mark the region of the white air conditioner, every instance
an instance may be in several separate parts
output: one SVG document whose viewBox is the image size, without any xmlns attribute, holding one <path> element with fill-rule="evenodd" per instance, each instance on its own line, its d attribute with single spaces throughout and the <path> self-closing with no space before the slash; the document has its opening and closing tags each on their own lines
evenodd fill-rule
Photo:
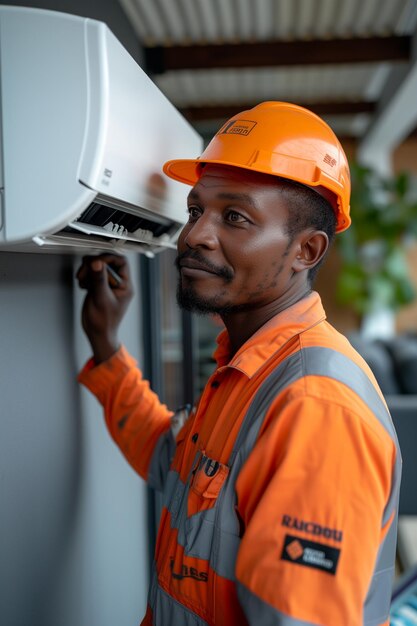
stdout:
<svg viewBox="0 0 417 626">
<path fill-rule="evenodd" d="M 79 252 L 86 249 L 113 250 L 133 249 L 150 254 L 168 247 L 174 247 L 178 233 L 186 219 L 187 186 L 171 180 L 162 173 L 162 163 L 177 156 L 194 158 L 201 153 L 203 141 L 147 76 L 104 24 L 97 21 L 45 10 L 3 6 L 0 10 L 0 74 L 1 78 L 0 171 L 0 250 Z"/>
</svg>

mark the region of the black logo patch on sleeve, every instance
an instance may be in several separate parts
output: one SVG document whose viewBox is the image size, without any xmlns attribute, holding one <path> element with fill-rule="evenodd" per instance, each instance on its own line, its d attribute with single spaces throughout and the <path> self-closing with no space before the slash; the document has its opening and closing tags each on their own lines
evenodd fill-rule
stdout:
<svg viewBox="0 0 417 626">
<path fill-rule="evenodd" d="M 286 535 L 284 541 L 284 545 L 281 556 L 281 559 L 297 564 L 321 570 L 334 575 L 336 572 L 338 561 L 340 554 L 340 549 L 329 546 L 316 542 L 314 542 L 290 535 Z"/>
</svg>

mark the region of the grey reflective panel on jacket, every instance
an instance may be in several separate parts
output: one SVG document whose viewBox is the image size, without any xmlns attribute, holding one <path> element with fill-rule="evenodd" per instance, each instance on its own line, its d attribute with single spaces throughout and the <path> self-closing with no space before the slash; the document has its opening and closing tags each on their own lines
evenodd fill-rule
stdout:
<svg viewBox="0 0 417 626">
<path fill-rule="evenodd" d="M 150 588 L 149 597 L 149 604 L 152 608 L 153 612 L 153 624 L 156 626 L 208 626 L 207 622 L 205 621 L 172 598 L 158 585 L 156 575 L 154 572 Z"/>
<path fill-rule="evenodd" d="M 246 587 L 240 583 L 237 583 L 238 596 L 241 603 L 245 608 L 250 624 L 262 626 L 317 626 L 317 624 L 296 619 L 284 614 L 265 602 Z"/>
<path fill-rule="evenodd" d="M 265 380 L 256 392 L 241 426 L 228 462 L 229 474 L 221 490 L 214 507 L 187 518 L 187 502 L 191 470 L 186 485 L 181 481 L 177 472 L 169 471 L 165 485 L 165 505 L 171 514 L 173 527 L 178 529 L 178 541 L 184 548 L 185 554 L 208 561 L 211 569 L 224 578 L 235 581 L 235 564 L 240 542 L 238 522 L 235 511 L 236 502 L 235 483 L 243 465 L 252 451 L 269 408 L 274 399 L 291 384 L 306 376 L 321 376 L 333 379 L 350 388 L 369 408 L 393 440 L 397 450 L 391 492 L 381 522 L 382 528 L 395 512 L 391 527 L 380 547 L 369 591 L 364 608 L 364 626 L 378 626 L 388 619 L 392 583 L 394 570 L 401 460 L 398 443 L 388 410 L 366 373 L 348 357 L 330 348 L 312 347 L 303 349 L 291 355 L 279 364 Z M 282 615 L 273 608 L 260 600 L 254 602 L 255 596 L 248 594 L 240 594 L 240 601 L 251 624 L 275 624 L 285 626 L 303 626 L 308 624 Z M 161 450 L 171 453 L 168 435 L 168 440 L 156 447 L 151 464 L 151 474 L 159 479 L 155 482 L 163 483 L 162 474 L 166 469 L 166 455 L 163 470 L 157 469 Z M 189 610 L 184 608 L 187 615 L 177 621 L 155 620 L 155 626 L 173 626 L 179 624 L 190 624 Z M 167 603 L 166 597 L 162 602 L 159 592 L 154 590 L 152 608 Z M 198 463 L 198 452 L 193 464 L 194 469 Z M 257 616 L 252 612 L 256 609 L 261 611 Z"/>
<path fill-rule="evenodd" d="M 173 457 L 175 453 L 175 441 L 170 429 L 160 437 L 153 452 L 147 479 L 149 486 L 159 491 L 164 491 L 166 487 L 165 483 Z"/>
</svg>

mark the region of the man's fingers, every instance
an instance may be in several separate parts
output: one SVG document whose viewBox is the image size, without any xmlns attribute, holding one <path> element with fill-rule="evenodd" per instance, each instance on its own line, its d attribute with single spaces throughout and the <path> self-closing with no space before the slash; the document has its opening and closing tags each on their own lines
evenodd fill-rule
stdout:
<svg viewBox="0 0 417 626">
<path fill-rule="evenodd" d="M 96 273 L 101 273 L 103 270 L 105 264 L 104 263 L 100 258 L 97 258 L 92 260 L 90 266 L 93 272 Z"/>
<path fill-rule="evenodd" d="M 85 289 L 89 289 L 89 283 L 88 279 L 89 275 L 89 268 L 90 264 L 94 257 L 89 256 L 85 256 L 82 258 L 82 262 L 76 274 L 76 279 L 78 280 L 80 288 Z"/>
<path fill-rule="evenodd" d="M 84 265 L 81 265 L 76 274 L 76 278 L 78 281 L 80 288 L 84 289 L 88 289 L 88 270 L 87 266 L 83 264 Z"/>
<path fill-rule="evenodd" d="M 126 283 L 130 280 L 129 267 L 126 258 L 120 255 L 104 255 L 101 257 L 107 265 L 115 271 L 118 276 Z"/>
<path fill-rule="evenodd" d="M 108 253 L 97 256 L 85 256 L 80 267 L 77 272 L 76 277 L 79 283 L 80 288 L 89 290 L 95 282 L 96 286 L 106 279 L 112 288 L 118 288 L 126 286 L 130 280 L 128 264 L 125 257 Z"/>
<path fill-rule="evenodd" d="M 88 278 L 89 290 L 97 304 L 101 302 L 108 301 L 109 297 L 113 297 L 111 294 L 111 289 L 108 282 L 108 276 L 106 270 L 106 265 L 101 259 L 97 258 L 92 261 L 89 266 Z"/>
<path fill-rule="evenodd" d="M 106 265 L 106 269 L 108 281 L 111 288 L 115 289 L 119 288 L 123 286 L 123 280 L 119 274 L 115 271 L 111 265 L 107 264 Z"/>
<path fill-rule="evenodd" d="M 105 271 L 106 265 L 102 258 L 98 257 L 85 257 L 81 266 L 76 275 L 80 287 L 89 291 L 96 300 L 102 298 L 103 296 L 108 297 L 108 291 L 110 291 L 107 281 L 107 274 Z"/>
</svg>

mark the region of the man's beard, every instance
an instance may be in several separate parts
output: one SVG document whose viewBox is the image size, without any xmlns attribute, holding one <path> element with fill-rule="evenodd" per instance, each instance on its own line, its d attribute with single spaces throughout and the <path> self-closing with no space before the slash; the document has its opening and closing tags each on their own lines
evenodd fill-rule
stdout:
<svg viewBox="0 0 417 626">
<path fill-rule="evenodd" d="M 200 315 L 213 314 L 223 315 L 231 311 L 232 307 L 224 304 L 220 304 L 218 295 L 211 298 L 205 298 L 198 295 L 192 287 L 183 287 L 181 283 L 181 278 L 179 278 L 176 295 L 178 304 L 182 309 L 196 313 Z"/>
<path fill-rule="evenodd" d="M 253 310 L 256 306 L 256 302 L 247 302 L 239 304 L 229 303 L 224 299 L 225 291 L 211 298 L 205 298 L 197 294 L 192 287 L 183 288 L 181 284 L 181 279 L 180 277 L 177 288 L 177 304 L 183 309 L 201 315 L 216 314 L 223 318 L 231 314 L 241 312 Z"/>
<path fill-rule="evenodd" d="M 230 311 L 234 305 L 220 304 L 220 299 L 223 299 L 225 294 L 225 287 L 222 288 L 222 293 L 210 298 L 206 298 L 197 294 L 192 286 L 183 287 L 180 274 L 177 289 L 177 302 L 181 308 L 190 311 L 195 312 L 202 315 L 207 314 L 224 314 Z M 175 263 L 180 273 L 180 261 L 187 258 L 195 260 L 214 274 L 223 279 L 226 285 L 232 280 L 233 276 L 231 270 L 227 267 L 221 267 L 215 266 L 208 261 L 196 250 L 187 250 L 176 258 Z"/>
</svg>

